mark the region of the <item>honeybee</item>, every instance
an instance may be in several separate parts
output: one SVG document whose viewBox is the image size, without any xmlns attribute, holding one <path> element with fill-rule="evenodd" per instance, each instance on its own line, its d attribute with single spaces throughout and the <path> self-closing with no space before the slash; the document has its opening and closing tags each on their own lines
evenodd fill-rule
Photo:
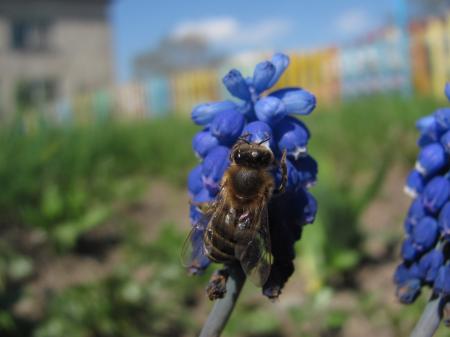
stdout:
<svg viewBox="0 0 450 337">
<path fill-rule="evenodd" d="M 278 164 L 270 148 L 263 145 L 269 138 L 257 143 L 248 142 L 246 135 L 238 139 L 230 153 L 230 160 L 231 164 L 224 174 L 220 186 L 220 191 L 215 201 L 209 204 L 196 204 L 209 219 L 203 237 L 203 253 L 214 262 L 227 264 L 235 262 L 239 262 L 247 277 L 257 286 L 262 287 L 269 277 L 273 258 L 271 251 L 271 246 L 268 216 L 268 204 L 273 194 L 278 194 L 284 191 L 287 179 L 286 152 L 284 151 L 281 159 Z M 270 171 L 279 164 L 282 175 L 280 186 L 276 187 L 274 179 Z M 226 278 L 226 274 L 222 271 L 212 276 L 211 283 L 217 284 L 218 275 Z M 211 299 L 224 296 L 211 295 L 208 290 Z"/>
</svg>

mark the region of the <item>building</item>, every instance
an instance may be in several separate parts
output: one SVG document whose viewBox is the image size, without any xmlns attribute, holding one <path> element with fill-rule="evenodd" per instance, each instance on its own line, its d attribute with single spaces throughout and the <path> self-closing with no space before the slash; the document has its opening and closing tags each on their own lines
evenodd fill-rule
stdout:
<svg viewBox="0 0 450 337">
<path fill-rule="evenodd" d="M 50 103 L 62 98 L 70 97 L 97 89 L 110 86 L 113 81 L 113 73 L 111 39 L 111 30 L 108 15 L 110 0 L 0 0 L 0 113 L 1 119 L 18 110 L 39 107 L 41 103 Z"/>
</svg>

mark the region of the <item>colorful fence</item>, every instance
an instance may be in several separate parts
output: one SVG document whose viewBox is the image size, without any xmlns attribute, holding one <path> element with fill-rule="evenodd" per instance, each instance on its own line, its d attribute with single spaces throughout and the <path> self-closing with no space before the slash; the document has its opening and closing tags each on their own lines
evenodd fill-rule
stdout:
<svg viewBox="0 0 450 337">
<path fill-rule="evenodd" d="M 386 92 L 416 93 L 441 97 L 444 84 L 450 79 L 450 14 L 445 18 L 432 18 L 425 21 L 412 23 L 407 31 L 394 27 L 389 27 L 367 36 L 362 40 L 347 46 L 325 48 L 307 52 L 289 51 L 291 65 L 281 78 L 277 86 L 302 86 L 316 94 L 322 105 L 351 97 Z M 114 89 L 101 91 L 88 95 L 82 95 L 71 100 L 62 100 L 55 105 L 55 111 L 58 119 L 84 121 L 88 119 L 101 119 L 111 116 L 127 119 L 136 119 L 166 115 L 173 112 L 187 114 L 196 103 L 231 98 L 221 83 L 221 78 L 231 68 L 237 68 L 246 76 L 250 76 L 254 65 L 262 60 L 270 58 L 270 53 L 251 53 L 230 58 L 218 69 L 200 69 L 182 72 L 164 77 L 151 78 L 143 82 L 126 84 Z"/>
</svg>

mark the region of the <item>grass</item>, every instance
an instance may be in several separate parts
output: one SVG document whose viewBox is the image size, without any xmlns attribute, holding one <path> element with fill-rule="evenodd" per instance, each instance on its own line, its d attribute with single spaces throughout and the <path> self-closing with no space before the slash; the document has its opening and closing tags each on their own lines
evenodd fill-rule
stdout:
<svg viewBox="0 0 450 337">
<path fill-rule="evenodd" d="M 0 178 L 2 189 L 0 196 L 0 335 L 9 337 L 26 336 L 49 337 L 65 335 L 69 337 L 108 336 L 169 336 L 194 335 L 200 322 L 189 314 L 199 306 L 206 311 L 207 305 L 201 300 L 207 275 L 202 278 L 187 278 L 178 263 L 178 253 L 184 237 L 174 226 L 164 225 L 160 236 L 151 244 L 141 241 L 137 228 L 124 225 L 121 246 L 125 257 L 105 279 L 68 288 L 48 297 L 42 320 L 23 324 L 13 312 L 13 307 L 25 294 L 27 285 L 33 274 L 34 255 L 12 239 L 18 227 L 24 236 L 36 231 L 44 235 L 43 249 L 52 251 L 54 257 L 60 254 L 78 254 L 74 248 L 79 237 L 96 228 L 113 216 L 116 202 L 127 203 L 137 198 L 151 181 L 163 178 L 178 188 L 184 188 L 186 173 L 197 163 L 191 149 L 191 137 L 199 128 L 186 119 L 156 119 L 126 123 L 105 122 L 92 125 L 70 125 L 55 127 L 43 124 L 36 128 L 25 128 L 20 123 L 0 128 Z M 315 224 L 307 227 L 299 247 L 300 255 L 299 266 L 305 271 L 306 290 L 312 291 L 303 301 L 310 310 L 294 307 L 287 308 L 281 316 L 271 315 L 270 306 L 261 304 L 259 290 L 248 286 L 224 334 L 231 336 L 257 336 L 316 335 L 336 335 L 354 312 L 326 307 L 335 291 L 325 286 L 329 279 L 353 271 L 364 256 L 361 244 L 366 239 L 360 229 L 361 215 L 377 195 L 389 170 L 396 164 L 406 169 L 412 166 L 416 154 L 414 122 L 417 118 L 433 111 L 440 103 L 425 98 L 372 97 L 319 109 L 304 119 L 313 136 L 309 149 L 319 163 L 319 184 L 312 190 L 319 202 L 318 218 Z M 388 313 L 394 331 L 404 333 L 417 316 L 417 310 L 411 307 Z M 367 301 L 371 294 L 361 294 L 356 311 L 386 312 L 376 301 Z M 149 269 L 144 280 L 136 281 L 136 273 Z M 310 327 L 319 320 L 323 323 L 319 332 Z"/>
</svg>

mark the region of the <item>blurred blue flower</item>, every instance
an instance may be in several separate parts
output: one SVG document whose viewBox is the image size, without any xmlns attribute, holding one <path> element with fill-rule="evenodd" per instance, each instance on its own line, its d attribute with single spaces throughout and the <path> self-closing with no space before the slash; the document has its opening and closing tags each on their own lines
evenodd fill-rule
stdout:
<svg viewBox="0 0 450 337">
<path fill-rule="evenodd" d="M 417 247 L 414 243 L 411 238 L 406 238 L 403 242 L 401 250 L 401 254 L 403 259 L 408 262 L 416 260 L 416 259 L 420 254 L 420 252 Z"/>
<path fill-rule="evenodd" d="M 443 147 L 438 143 L 432 143 L 422 148 L 419 154 L 418 159 L 416 163 L 416 170 L 420 172 L 424 177 L 428 177 L 435 174 L 444 168 L 448 163 L 448 156 L 445 151 Z"/>
<path fill-rule="evenodd" d="M 446 265 L 439 268 L 438 274 L 435 281 L 434 282 L 434 290 L 435 292 L 443 295 L 446 296 L 450 295 L 450 265 Z"/>
<path fill-rule="evenodd" d="M 223 82 L 231 95 L 243 101 L 239 103 L 223 102 L 201 104 L 195 107 L 192 113 L 192 118 L 195 123 L 206 127 L 194 136 L 192 143 L 195 154 L 204 161 L 192 170 L 188 178 L 188 189 L 193 201 L 190 207 L 190 217 L 194 230 L 190 237 L 193 246 L 191 272 L 198 273 L 208 266 L 209 260 L 203 253 L 203 234 L 211 215 L 200 208 L 197 203 L 210 203 L 216 201 L 223 175 L 230 164 L 230 150 L 240 136 L 252 143 L 260 143 L 271 150 L 275 158 L 274 168 L 270 170 L 274 180 L 274 195 L 268 204 L 273 260 L 270 276 L 263 288 L 263 293 L 270 298 L 276 298 L 294 270 L 295 242 L 300 239 L 303 226 L 314 221 L 317 210 L 317 200 L 306 190 L 315 183 L 317 175 L 317 162 L 310 156 L 306 154 L 306 148 L 310 135 L 306 126 L 299 120 L 288 115 L 291 114 L 307 115 L 315 108 L 316 100 L 312 94 L 302 89 L 296 88 L 282 89 L 272 93 L 266 91 L 275 85 L 289 64 L 289 57 L 278 52 L 271 60 L 259 63 L 255 68 L 252 77 L 245 77 L 237 70 L 233 69 L 223 78 Z M 287 154 L 287 187 L 282 193 L 275 190 L 281 183 L 280 161 L 284 149 Z"/>
<path fill-rule="evenodd" d="M 407 179 L 405 191 L 415 197 L 410 207 L 404 223 L 404 228 L 407 238 L 403 244 L 401 253 L 404 262 L 398 267 L 394 277 L 397 285 L 397 294 L 401 302 L 410 303 L 416 298 L 421 286 L 430 285 L 438 295 L 445 296 L 450 295 L 450 271 L 448 255 L 450 245 L 450 108 L 442 108 L 437 110 L 431 115 L 420 118 L 415 125 L 420 133 L 418 144 L 421 147 L 416 164 L 416 169 L 411 171 Z M 447 84 L 446 95 L 450 89 Z"/>
<path fill-rule="evenodd" d="M 219 192 L 219 185 L 222 177 L 229 165 L 229 154 L 230 150 L 224 146 L 218 146 L 210 151 L 204 160 L 202 166 L 202 177 L 204 186 L 208 189 L 209 192 L 215 195 Z"/>
<path fill-rule="evenodd" d="M 268 61 L 264 61 L 258 64 L 257 64 L 254 71 L 252 85 L 254 86 L 256 93 L 260 93 L 270 88 L 270 83 L 276 72 L 276 68 L 275 68 L 274 64 Z"/>
<path fill-rule="evenodd" d="M 275 73 L 271 80 L 269 84 L 269 87 L 271 87 L 277 82 L 284 72 L 289 65 L 290 61 L 288 57 L 284 54 L 280 53 L 275 53 L 271 60 L 272 63 L 275 67 Z"/>
<path fill-rule="evenodd" d="M 444 255 L 440 249 L 434 249 L 427 253 L 428 254 L 423 255 L 419 262 L 419 268 L 424 281 L 429 282 L 434 282 L 437 276 L 439 269 L 444 263 Z"/>
<path fill-rule="evenodd" d="M 305 155 L 307 156 L 302 156 L 297 159 L 292 161 L 298 173 L 301 185 L 308 188 L 312 187 L 315 183 L 317 179 L 318 169 L 318 165 L 315 159 L 309 155 Z"/>
<path fill-rule="evenodd" d="M 274 130 L 275 138 L 278 146 L 281 151 L 286 150 L 288 156 L 292 157 L 296 160 L 303 156 L 307 155 L 307 146 L 309 139 L 310 135 L 309 131 L 305 125 L 300 121 L 293 117 L 288 116 L 275 125 Z"/>
<path fill-rule="evenodd" d="M 202 190 L 203 186 L 202 177 L 202 165 L 200 164 L 191 170 L 188 176 L 188 190 L 191 196 L 192 196 L 198 193 Z"/>
<path fill-rule="evenodd" d="M 444 148 L 448 155 L 449 153 L 450 155 L 450 130 L 446 132 L 441 136 L 440 141 L 441 144 Z"/>
<path fill-rule="evenodd" d="M 197 133 L 194 137 L 192 141 L 192 147 L 196 156 L 200 158 L 204 158 L 208 153 L 211 149 L 219 145 L 219 141 L 216 137 L 212 135 L 208 128 L 204 130 Z"/>
<path fill-rule="evenodd" d="M 274 125 L 285 117 L 287 114 L 286 108 L 282 101 L 277 98 L 268 96 L 262 98 L 258 100 L 255 106 L 256 117 L 261 121 L 265 122 L 271 125 Z"/>
<path fill-rule="evenodd" d="M 414 198 L 423 191 L 424 185 L 424 179 L 422 175 L 416 170 L 411 170 L 410 174 L 408 175 L 405 187 L 405 192 L 410 196 Z"/>
<path fill-rule="evenodd" d="M 441 131 L 450 129 L 450 108 L 442 108 L 435 111 L 434 116 L 436 120 L 437 124 L 440 128 L 440 132 Z"/>
<path fill-rule="evenodd" d="M 439 233 L 439 229 L 437 221 L 433 217 L 427 216 L 422 218 L 419 222 L 414 228 L 412 236 L 413 241 L 417 248 L 421 251 L 426 251 L 432 248 L 435 244 L 438 238 Z"/>
<path fill-rule="evenodd" d="M 251 94 L 249 86 L 244 78 L 240 72 L 236 69 L 232 69 L 223 79 L 224 84 L 230 93 L 232 95 L 243 100 L 251 100 Z"/>
<path fill-rule="evenodd" d="M 210 123 L 219 112 L 233 110 L 237 109 L 237 105 L 233 102 L 229 101 L 222 101 L 220 102 L 215 102 L 203 103 L 196 106 L 194 108 L 192 111 L 191 117 L 195 124 L 202 125 L 206 125 Z"/>
<path fill-rule="evenodd" d="M 439 217 L 438 223 L 443 236 L 448 240 L 449 238 L 450 240 L 450 201 L 448 201 L 443 207 L 440 212 Z"/>
<path fill-rule="evenodd" d="M 290 114 L 308 115 L 315 109 L 316 105 L 316 97 L 307 91 L 300 88 L 286 88 L 275 91 L 269 95 L 279 99 L 283 102 L 287 113 Z"/>
<path fill-rule="evenodd" d="M 236 110 L 230 110 L 228 111 L 223 111 L 217 114 L 213 120 L 211 124 L 211 133 L 219 140 L 221 144 L 226 145 L 230 145 L 234 143 L 241 134 L 243 128 L 245 123 L 245 118 L 241 113 Z"/>
<path fill-rule="evenodd" d="M 420 293 L 421 289 L 421 283 L 419 279 L 414 279 L 414 278 L 408 280 L 402 284 L 398 286 L 396 294 L 402 304 L 409 304 L 413 303 Z"/>
<path fill-rule="evenodd" d="M 428 182 L 423 192 L 422 197 L 422 201 L 424 206 L 426 210 L 433 214 L 439 213 L 439 211 L 449 198 L 450 194 L 450 182 L 445 178 L 441 176 L 436 176 Z"/>
<path fill-rule="evenodd" d="M 420 198 L 418 198 L 413 201 L 408 211 L 407 218 L 413 225 L 417 224 L 420 220 L 421 219 L 428 214 Z"/>
</svg>

